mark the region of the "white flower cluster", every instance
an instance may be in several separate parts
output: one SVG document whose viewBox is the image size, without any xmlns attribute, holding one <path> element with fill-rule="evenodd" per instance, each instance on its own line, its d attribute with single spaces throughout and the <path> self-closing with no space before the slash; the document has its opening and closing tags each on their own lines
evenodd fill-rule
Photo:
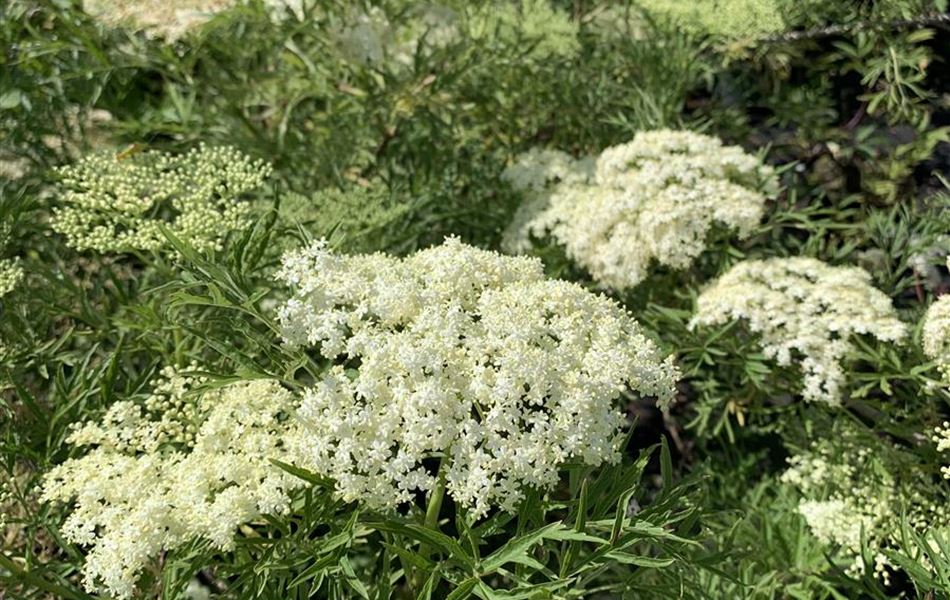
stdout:
<svg viewBox="0 0 950 600">
<path fill-rule="evenodd" d="M 938 298 L 928 309 L 924 317 L 922 328 L 922 342 L 924 353 L 931 359 L 937 362 L 946 379 L 950 382 L 950 293 Z M 948 268 L 950 268 L 950 258 L 948 258 Z"/>
<path fill-rule="evenodd" d="M 146 403 L 146 410 L 129 400 L 114 404 L 100 424 L 88 424 L 74 432 L 68 441 L 77 446 L 94 446 L 84 456 L 68 460 L 50 471 L 43 483 L 43 500 L 75 504 L 63 527 L 64 537 L 74 543 L 91 546 L 84 569 L 84 586 L 90 591 L 102 590 L 118 598 L 131 598 L 139 572 L 162 551 L 171 550 L 200 537 L 223 549 L 230 549 L 235 528 L 264 514 L 277 514 L 289 509 L 289 492 L 305 483 L 272 465 L 270 459 L 289 461 L 285 439 L 293 435 L 293 421 L 286 420 L 295 410 L 295 398 L 273 381 L 246 381 L 206 392 L 196 397 L 186 393 L 199 382 L 167 370 L 154 395 Z M 185 407 L 187 395 L 195 405 L 192 410 Z"/>
<path fill-rule="evenodd" d="M 294 344 L 319 345 L 322 355 L 337 362 L 320 383 L 305 393 L 299 412 L 305 430 L 294 453 L 301 466 L 336 480 L 338 496 L 380 508 L 393 508 L 412 499 L 414 492 L 432 489 L 438 477 L 443 477 L 449 494 L 476 517 L 484 516 L 493 505 L 512 511 L 528 485 L 544 489 L 556 484 L 558 467 L 569 460 L 594 465 L 619 459 L 617 444 L 624 418 L 615 401 L 627 388 L 669 403 L 677 375 L 676 369 L 643 334 L 638 323 L 611 299 L 590 293 L 576 284 L 545 279 L 538 260 L 479 250 L 451 238 L 442 245 L 400 259 L 381 254 L 354 256 L 334 255 L 322 242 L 286 255 L 278 276 L 293 289 L 293 297 L 279 310 L 286 340 Z M 440 476 L 427 469 L 427 459 L 442 457 Z"/>
<path fill-rule="evenodd" d="M 154 151 L 146 151 L 129 157 L 108 153 L 91 154 L 59 170 L 65 192 L 62 198 L 63 205 L 55 210 L 51 222 L 52 228 L 66 236 L 69 245 L 79 250 L 94 250 L 99 252 L 158 251 L 168 244 L 161 230 L 162 224 L 174 235 L 201 251 L 220 249 L 223 238 L 230 232 L 247 225 L 251 205 L 240 200 L 241 195 L 261 185 L 270 172 L 270 165 L 253 160 L 230 147 L 209 147 L 202 145 L 180 156 Z"/>
<path fill-rule="evenodd" d="M 803 397 L 809 401 L 822 401 L 834 406 L 840 404 L 846 374 L 841 363 L 853 351 L 852 334 L 872 335 L 883 341 L 898 341 L 905 337 L 907 328 L 898 318 L 889 297 L 871 286 L 869 273 L 857 267 L 834 267 L 813 258 L 796 257 L 745 261 L 736 265 L 702 292 L 697 301 L 697 311 L 690 325 L 717 325 L 741 319 L 746 320 L 751 331 L 760 334 L 764 354 L 784 367 L 798 361 L 803 372 Z"/>
<path fill-rule="evenodd" d="M 813 535 L 823 544 L 835 548 L 848 564 L 846 571 L 853 576 L 861 575 L 867 570 L 862 555 L 862 536 L 872 552 L 874 573 L 887 584 L 891 565 L 883 551 L 901 548 L 901 519 L 906 518 L 909 526 L 920 533 L 950 523 L 950 511 L 920 488 L 917 481 L 899 481 L 881 461 L 879 452 L 875 452 L 847 428 L 833 439 L 815 441 L 808 450 L 789 459 L 789 469 L 781 476 L 783 482 L 796 488 L 802 497 L 798 508 Z"/>
<path fill-rule="evenodd" d="M 141 29 L 149 36 L 163 38 L 171 42 L 180 38 L 191 29 L 202 24 L 215 14 L 232 6 L 237 0 L 83 0 L 83 9 L 96 19 L 111 26 L 133 26 Z"/>
<path fill-rule="evenodd" d="M 736 146 L 723 146 L 719 139 L 687 131 L 658 130 L 638 133 L 630 143 L 608 148 L 595 158 L 575 160 L 560 152 L 535 151 L 522 157 L 503 175 L 517 188 L 527 192 L 526 201 L 505 234 L 504 249 L 510 252 L 523 252 L 532 245 L 532 240 L 549 236 L 564 248 L 570 258 L 589 271 L 594 280 L 611 289 L 633 288 L 647 276 L 652 262 L 679 269 L 688 267 L 705 248 L 707 235 L 716 225 L 736 230 L 739 237 L 750 235 L 762 217 L 766 196 L 775 193 L 778 184 L 773 169 Z"/>
</svg>

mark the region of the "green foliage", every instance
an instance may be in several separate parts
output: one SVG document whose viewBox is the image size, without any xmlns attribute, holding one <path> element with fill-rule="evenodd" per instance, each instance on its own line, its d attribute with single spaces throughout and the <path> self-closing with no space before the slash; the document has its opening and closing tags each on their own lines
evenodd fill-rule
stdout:
<svg viewBox="0 0 950 600">
<path fill-rule="evenodd" d="M 283 252 L 323 237 L 340 252 L 407 254 L 451 236 L 494 250 L 524 197 L 500 176 L 516 156 L 532 148 L 560 149 L 576 157 L 594 155 L 652 128 L 692 129 L 744 147 L 776 167 L 782 184 L 754 233 L 743 240 L 712 230 L 703 253 L 686 269 L 653 268 L 638 288 L 613 295 L 676 360 L 683 375 L 671 412 L 626 391 L 617 405 L 631 418 L 622 462 L 595 469 L 567 463 L 553 491 L 530 490 L 514 515 L 498 511 L 474 521 L 443 492 L 420 494 L 395 513 L 377 513 L 334 496 L 334 484 L 289 464 L 274 465 L 304 480 L 287 515 L 263 515 L 235 530 L 235 548 L 225 551 L 198 540 L 163 555 L 140 577 L 140 598 L 180 598 L 205 591 L 213 598 L 481 598 L 940 598 L 950 595 L 950 535 L 943 525 L 924 532 L 907 504 L 891 507 L 886 579 L 873 574 L 877 549 L 862 539 L 863 575 L 846 571 L 840 548 L 820 541 L 799 508 L 807 498 L 781 478 L 790 458 L 822 440 L 839 443 L 845 426 L 857 427 L 876 481 L 905 481 L 919 503 L 946 503 L 948 457 L 931 437 L 950 416 L 950 388 L 920 346 L 922 316 L 935 299 L 950 290 L 946 256 L 950 253 L 950 92 L 947 2 L 918 0 L 824 2 L 502 1 L 415 3 L 402 0 L 232 3 L 171 39 L 95 19 L 75 0 L 10 0 L 0 11 L 0 354 L 0 597 L 96 599 L 81 583 L 86 547 L 67 543 L 60 528 L 71 507 L 39 502 L 41 477 L 75 453 L 66 442 L 75 424 L 98 418 L 118 402 L 141 396 L 163 366 L 202 364 L 211 386 L 266 376 L 296 394 L 321 380 L 329 364 L 319 353 L 281 344 L 277 308 L 289 295 L 273 278 Z M 912 332 L 902 345 L 861 339 L 850 356 L 841 408 L 802 403 L 800 370 L 765 357 L 758 338 L 742 323 L 690 328 L 699 293 L 740 260 L 799 256 L 865 269 Z M 120 169 L 157 155 L 184 162 L 177 175 L 187 186 L 196 168 L 183 157 L 201 145 L 224 146 L 272 166 L 272 174 L 241 193 L 240 223 L 205 217 L 202 242 L 175 225 L 175 197 L 148 206 L 150 248 L 124 247 L 110 256 L 55 233 L 55 214 L 70 203 L 58 175 L 99 156 Z M 549 274 L 601 291 L 561 250 L 541 244 L 535 251 Z M 135 188 L 143 203 L 170 191 L 166 181 Z M 103 212 L 116 211 L 114 180 L 96 201 Z M 95 163 L 86 179 L 105 175 L 107 163 Z M 112 220 L 113 235 L 131 227 Z"/>
</svg>

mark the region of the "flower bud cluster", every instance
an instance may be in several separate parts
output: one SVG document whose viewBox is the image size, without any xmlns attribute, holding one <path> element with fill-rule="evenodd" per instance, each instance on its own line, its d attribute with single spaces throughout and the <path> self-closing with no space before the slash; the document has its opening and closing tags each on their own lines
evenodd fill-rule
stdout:
<svg viewBox="0 0 950 600">
<path fill-rule="evenodd" d="M 188 447 L 193 444 L 197 428 L 204 417 L 200 397 L 194 390 L 207 382 L 204 377 L 185 374 L 198 369 L 197 364 L 192 364 L 185 370 L 170 366 L 163 368 L 152 384 L 152 392 L 143 403 L 127 400 L 114 403 L 99 422 L 89 421 L 76 428 L 68 439 L 69 443 L 79 446 L 102 446 L 121 452 L 154 452 L 166 444 Z"/>
<path fill-rule="evenodd" d="M 697 311 L 691 322 L 691 327 L 698 325 L 718 325 L 741 319 L 747 321 L 750 330 L 760 335 L 764 354 L 784 367 L 797 362 L 803 371 L 803 397 L 809 401 L 819 401 L 834 405 L 840 404 L 847 377 L 841 362 L 854 350 L 853 335 L 872 335 L 881 341 L 898 341 L 906 336 L 907 328 L 898 318 L 890 298 L 872 286 L 870 274 L 858 267 L 833 267 L 813 258 L 795 257 L 744 261 L 734 266 L 701 293 L 697 300 Z"/>
<path fill-rule="evenodd" d="M 893 470 L 893 466 L 884 462 L 883 456 L 897 454 L 896 446 L 876 440 L 879 448 L 875 451 L 849 428 L 845 428 L 833 438 L 814 441 L 809 449 L 791 457 L 788 470 L 782 475 L 782 481 L 796 489 L 803 496 L 798 507 L 811 532 L 821 543 L 836 551 L 847 565 L 846 572 L 852 576 L 860 576 L 871 566 L 875 575 L 887 585 L 893 568 L 884 551 L 902 548 L 902 521 L 917 532 L 923 534 L 936 527 L 946 527 L 950 522 L 950 510 L 926 491 L 924 477 L 917 478 L 915 469 L 908 469 L 906 476 Z M 862 539 L 871 551 L 872 565 L 866 565 L 862 555 Z"/>
<path fill-rule="evenodd" d="M 715 226 L 735 230 L 740 238 L 750 235 L 761 219 L 766 198 L 777 191 L 778 184 L 773 169 L 736 146 L 725 146 L 716 138 L 685 131 L 658 130 L 638 133 L 630 143 L 608 148 L 597 157 L 574 160 L 560 152 L 534 151 L 522 157 L 503 175 L 517 188 L 526 192 L 527 198 L 505 235 L 504 248 L 510 252 L 523 252 L 539 239 L 549 237 L 564 247 L 568 256 L 589 272 L 595 281 L 611 289 L 631 288 L 644 280 L 653 262 L 677 269 L 687 268 L 705 248 L 707 236 Z"/>
<path fill-rule="evenodd" d="M 140 571 L 163 551 L 172 550 L 201 537 L 220 549 L 230 549 L 236 527 L 266 514 L 279 514 L 289 509 L 289 492 L 305 483 L 271 464 L 270 458 L 290 462 L 285 445 L 286 438 L 293 435 L 293 422 L 286 419 L 297 408 L 294 396 L 271 380 L 246 381 L 207 391 L 196 397 L 194 411 L 182 410 L 184 396 L 201 381 L 167 371 L 146 404 L 155 410 L 174 412 L 171 418 L 160 412 L 146 416 L 130 401 L 115 404 L 100 423 L 87 424 L 68 439 L 75 446 L 91 446 L 84 456 L 70 459 L 52 469 L 44 479 L 42 500 L 72 503 L 74 508 L 61 529 L 67 541 L 91 547 L 84 568 L 84 586 L 91 592 L 102 591 L 121 599 L 132 597 Z M 172 427 L 171 423 L 194 425 L 194 431 Z M 190 414 L 201 416 L 192 422 Z"/>
<path fill-rule="evenodd" d="M 950 449 L 950 421 L 944 421 L 941 426 L 936 428 L 932 440 L 937 446 L 937 452 L 945 452 Z M 945 479 L 950 479 L 950 466 L 943 466 L 941 469 L 941 473 Z"/>
<path fill-rule="evenodd" d="M 646 0 L 641 3 L 647 12 L 656 17 L 668 20 L 685 30 L 698 35 L 713 35 L 733 39 L 754 39 L 784 31 L 787 27 L 782 4 L 776 0 L 696 0 L 692 2 L 682 2 L 678 0 Z"/>
<path fill-rule="evenodd" d="M 294 453 L 301 466 L 335 480 L 339 497 L 379 508 L 394 508 L 443 479 L 450 496 L 477 519 L 494 507 L 513 511 L 528 486 L 547 490 L 557 482 L 559 466 L 568 461 L 594 465 L 618 460 L 619 435 L 625 419 L 616 401 L 628 389 L 669 403 L 678 373 L 669 358 L 665 360 L 634 319 L 616 303 L 572 283 L 545 279 L 539 260 L 505 256 L 467 246 L 450 237 L 444 244 L 401 259 L 381 254 L 348 256 L 331 253 L 322 242 L 286 255 L 278 275 L 294 292 L 278 313 L 286 340 L 293 344 L 319 346 L 321 354 L 335 362 L 321 382 L 305 393 L 299 412 L 304 432 Z M 434 457 L 442 459 L 440 474 L 428 468 Z"/>
<path fill-rule="evenodd" d="M 24 276 L 24 272 L 22 267 L 19 263 L 19 259 L 0 259 L 0 298 L 13 290 L 20 282 Z"/>
<path fill-rule="evenodd" d="M 380 181 L 372 181 L 366 186 L 357 185 L 346 189 L 326 188 L 308 195 L 290 193 L 281 199 L 279 213 L 284 222 L 291 226 L 312 225 L 317 231 L 326 232 L 333 231 L 334 240 L 341 240 L 348 251 L 374 245 L 374 235 L 395 224 L 410 211 L 410 204 L 392 199 L 390 190 Z"/>
<path fill-rule="evenodd" d="M 270 173 L 270 166 L 260 161 L 254 161 L 233 148 L 202 145 L 182 155 L 174 155 L 156 151 L 147 151 L 130 156 L 102 153 L 86 156 L 76 163 L 60 169 L 63 189 L 62 205 L 55 209 L 51 224 L 54 229 L 65 236 L 69 245 L 78 250 L 92 250 L 102 253 L 115 253 L 135 251 L 159 251 L 169 246 L 161 227 L 200 251 L 220 250 L 224 238 L 229 232 L 247 226 L 250 204 L 241 201 L 242 194 L 259 187 Z"/>
<path fill-rule="evenodd" d="M 24 271 L 21 265 L 18 257 L 0 259 L 0 297 L 10 293 L 20 282 L 24 276 Z M 7 224 L 0 224 L 0 250 L 4 249 L 10 241 L 11 226 Z"/>
</svg>

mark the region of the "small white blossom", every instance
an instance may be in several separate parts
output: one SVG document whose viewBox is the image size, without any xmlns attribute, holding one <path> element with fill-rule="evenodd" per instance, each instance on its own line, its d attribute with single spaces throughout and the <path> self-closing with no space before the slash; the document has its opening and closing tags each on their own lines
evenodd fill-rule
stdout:
<svg viewBox="0 0 950 600">
<path fill-rule="evenodd" d="M 205 538 L 222 550 L 231 548 L 234 529 L 262 514 L 279 514 L 289 509 L 289 492 L 305 483 L 272 465 L 270 459 L 290 461 L 284 442 L 294 426 L 285 417 L 292 415 L 296 404 L 292 395 L 273 381 L 246 381 L 191 397 L 193 411 L 183 406 L 190 387 L 200 382 L 167 370 L 144 407 L 132 402 L 119 402 L 110 409 L 101 423 L 82 426 L 68 440 L 75 446 L 93 446 L 83 457 L 70 459 L 50 471 L 44 480 L 43 500 L 72 503 L 74 508 L 61 529 L 67 541 L 91 547 L 84 568 L 84 586 L 91 592 L 102 590 L 118 598 L 131 598 L 139 572 L 162 551 L 172 550 L 197 538 Z"/>
<path fill-rule="evenodd" d="M 778 188 L 773 169 L 734 146 L 723 146 L 718 139 L 686 131 L 659 130 L 638 133 L 631 142 L 605 149 L 598 157 L 576 160 L 556 151 L 534 151 L 520 158 L 504 175 L 516 188 L 528 192 L 526 201 L 505 234 L 504 247 L 508 252 L 524 252 L 536 240 L 548 236 L 564 247 L 569 257 L 590 272 L 595 281 L 611 289 L 631 288 L 644 280 L 653 262 L 677 269 L 687 268 L 705 248 L 707 234 L 717 225 L 736 230 L 738 237 L 749 236 L 762 218 L 766 197 Z"/>
<path fill-rule="evenodd" d="M 261 185 L 270 172 L 270 166 L 251 159 L 230 147 L 207 147 L 202 145 L 180 156 L 149 150 L 129 157 L 107 153 L 89 155 L 59 171 L 65 191 L 61 207 L 55 209 L 51 224 L 54 229 L 65 236 L 69 245 L 79 250 L 94 250 L 100 252 L 157 251 L 168 245 L 159 225 L 164 225 L 174 235 L 201 251 L 220 249 L 224 235 L 247 224 L 251 205 L 240 200 L 241 195 Z"/>
<path fill-rule="evenodd" d="M 279 311 L 286 339 L 293 344 L 319 345 L 322 355 L 337 362 L 323 379 L 305 394 L 299 413 L 306 429 L 295 452 L 302 466 L 334 479 L 341 498 L 391 509 L 434 486 L 436 476 L 423 462 L 442 455 L 447 492 L 476 517 L 484 516 L 492 506 L 514 511 L 526 485 L 546 490 L 556 483 L 559 466 L 570 460 L 592 465 L 619 460 L 617 444 L 624 418 L 615 401 L 627 388 L 658 399 L 664 405 L 671 400 L 677 373 L 670 359 L 663 359 L 633 318 L 611 300 L 569 282 L 546 280 L 539 261 L 480 250 L 450 238 L 444 244 L 401 259 L 385 255 L 347 256 L 332 254 L 322 242 L 286 255 L 278 277 L 293 289 L 293 296 Z"/>
<path fill-rule="evenodd" d="M 0 259 L 0 297 L 4 296 L 14 289 L 24 277 L 24 271 L 18 260 L 14 259 Z"/>
<path fill-rule="evenodd" d="M 850 338 L 855 334 L 872 335 L 882 341 L 898 341 L 905 337 L 907 328 L 898 318 L 889 297 L 871 286 L 869 273 L 857 267 L 833 267 L 813 258 L 797 257 L 745 261 L 736 265 L 702 292 L 697 301 L 697 311 L 690 325 L 717 325 L 741 319 L 746 320 L 751 331 L 760 334 L 764 354 L 784 367 L 797 362 L 804 373 L 802 396 L 809 401 L 821 401 L 833 405 L 839 405 L 846 376 L 842 362 L 854 348 Z"/>
</svg>

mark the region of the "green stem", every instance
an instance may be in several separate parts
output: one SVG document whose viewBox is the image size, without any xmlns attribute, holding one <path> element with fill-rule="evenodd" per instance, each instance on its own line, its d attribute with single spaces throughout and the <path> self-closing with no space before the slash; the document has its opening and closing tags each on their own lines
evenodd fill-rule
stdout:
<svg viewBox="0 0 950 600">
<path fill-rule="evenodd" d="M 438 531 L 439 527 L 438 521 L 445 492 L 445 479 L 444 475 L 445 459 L 444 456 L 440 463 L 435 487 L 431 491 L 427 500 L 427 504 L 424 522 L 426 528 Z M 412 583 L 412 590 L 418 590 L 425 582 L 426 578 L 426 574 L 416 571 L 411 579 Z M 419 556 L 424 559 L 428 560 L 432 549 L 425 543 L 420 543 L 419 552 Z"/>
<path fill-rule="evenodd" d="M 438 530 L 438 519 L 445 491 L 445 482 L 441 467 L 435 488 L 432 491 L 428 501 L 424 525 L 430 529 Z"/>
</svg>

